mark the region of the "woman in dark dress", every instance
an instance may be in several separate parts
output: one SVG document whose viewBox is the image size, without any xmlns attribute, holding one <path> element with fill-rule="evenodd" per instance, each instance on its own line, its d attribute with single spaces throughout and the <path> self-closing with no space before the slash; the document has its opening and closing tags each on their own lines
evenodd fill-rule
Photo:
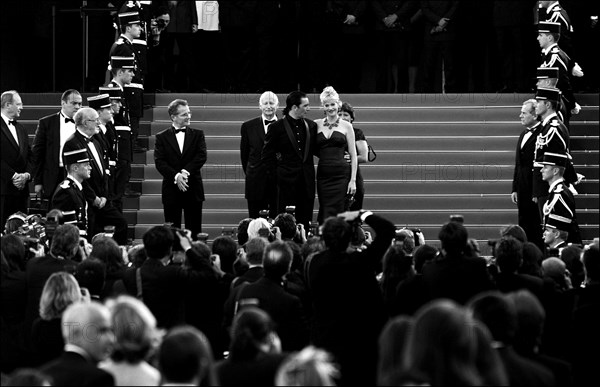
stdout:
<svg viewBox="0 0 600 387">
<path fill-rule="evenodd" d="M 326 117 L 322 119 L 314 120 L 317 125 L 317 137 L 316 141 L 319 160 L 317 170 L 317 190 L 319 201 L 319 208 L 318 221 L 321 225 L 327 217 L 334 216 L 345 211 L 346 195 L 353 196 L 356 191 L 357 158 L 354 131 L 350 123 L 341 119 L 338 115 L 338 110 L 342 105 L 337 93 L 330 85 L 321 92 L 320 98 Z M 344 156 L 346 149 L 350 155 L 351 162 L 349 166 Z"/>
<path fill-rule="evenodd" d="M 354 195 L 354 201 L 352 202 L 347 210 L 352 211 L 361 210 L 363 206 L 364 195 L 365 191 L 364 186 L 364 181 L 361 173 L 360 164 L 368 162 L 368 144 L 365 136 L 362 130 L 353 126 L 357 155 L 357 164 L 358 162 L 356 178 L 356 192 Z M 354 108 L 348 103 L 344 101 L 339 111 L 339 115 L 341 119 L 353 124 L 355 119 L 354 112 Z"/>
</svg>

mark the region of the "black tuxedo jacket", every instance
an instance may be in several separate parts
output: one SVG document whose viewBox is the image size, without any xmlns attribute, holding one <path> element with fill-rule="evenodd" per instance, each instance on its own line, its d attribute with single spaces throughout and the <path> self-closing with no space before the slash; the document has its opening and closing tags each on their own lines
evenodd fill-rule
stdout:
<svg viewBox="0 0 600 387">
<path fill-rule="evenodd" d="M 66 175 L 65 170 L 59 166 L 60 134 L 60 121 L 61 117 L 60 112 L 40 118 L 33 143 L 32 150 L 34 169 L 34 184 L 43 186 L 44 197 L 51 198 L 57 186 Z"/>
<path fill-rule="evenodd" d="M 521 146 L 523 138 L 528 131 L 529 130 L 524 130 L 520 135 L 516 145 L 515 166 L 512 187 L 512 192 L 517 192 L 519 203 L 523 200 L 531 201 L 532 197 L 533 164 L 534 160 L 535 148 L 537 137 L 543 128 L 540 122 L 533 130 L 531 135 L 525 144 Z"/>
<path fill-rule="evenodd" d="M 29 172 L 33 177 L 33 170 L 31 160 L 31 148 L 29 144 L 27 132 L 24 126 L 17 122 L 15 126 L 19 141 L 18 145 L 14 138 L 4 120 L 0 118 L 1 126 L 1 135 L 0 147 L 1 153 L 0 157 L 1 169 L 0 179 L 1 183 L 0 188 L 2 195 L 19 196 L 29 196 L 28 183 L 24 188 L 20 190 L 13 185 L 12 180 L 14 173 L 20 173 Z"/>
<path fill-rule="evenodd" d="M 189 198 L 191 194 L 195 200 L 204 201 L 205 198 L 201 173 L 201 169 L 207 159 L 207 153 L 204 132 L 201 130 L 188 127 L 186 131 L 183 149 L 183 152 L 180 151 L 173 127 L 164 130 L 156 135 L 155 154 L 155 163 L 156 167 L 163 177 L 162 192 L 162 199 L 164 204 L 170 204 L 181 203 L 182 198 Z M 188 181 L 188 192 L 181 192 L 174 182 L 175 176 L 183 169 L 187 170 L 190 174 Z"/>
<path fill-rule="evenodd" d="M 91 140 L 101 160 L 96 160 L 83 134 L 77 130 L 66 142 L 63 151 L 85 148 L 88 152 L 92 169 L 90 178 L 85 180 L 82 185 L 84 194 L 88 202 L 92 204 L 96 197 L 109 197 L 108 186 L 108 175 L 107 173 L 108 167 L 103 156 L 103 146 L 97 138 L 94 135 Z"/>
<path fill-rule="evenodd" d="M 245 184 L 245 198 L 249 200 L 261 200 L 265 198 L 266 190 L 271 189 L 276 189 L 275 186 L 269 188 L 265 165 L 261 160 L 261 155 L 265 140 L 265 134 L 262 116 L 245 122 L 241 126 L 240 154 L 242 167 L 246 177 Z"/>
<path fill-rule="evenodd" d="M 109 373 L 96 367 L 79 354 L 74 352 L 64 352 L 59 358 L 41 367 L 40 371 L 52 378 L 52 385 L 61 386 L 114 386 L 114 377 Z"/>
<path fill-rule="evenodd" d="M 286 194 L 296 198 L 298 190 L 303 190 L 304 197 L 308 199 L 314 199 L 315 193 L 315 174 L 313 158 L 316 148 L 317 125 L 312 120 L 304 119 L 307 128 L 303 154 L 301 154 L 290 125 L 285 123 L 289 118 L 285 117 L 270 125 L 265 138 L 265 144 L 262 151 L 261 158 L 266 167 L 269 174 L 276 175 L 278 187 L 280 191 L 279 198 L 279 203 L 286 202 Z"/>
</svg>

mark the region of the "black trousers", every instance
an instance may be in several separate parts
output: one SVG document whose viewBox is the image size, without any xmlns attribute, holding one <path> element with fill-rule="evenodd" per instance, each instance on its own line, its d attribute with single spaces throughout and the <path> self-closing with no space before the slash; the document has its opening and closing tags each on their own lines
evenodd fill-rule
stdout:
<svg viewBox="0 0 600 387">
<path fill-rule="evenodd" d="M 104 232 L 104 227 L 110 225 L 115 226 L 114 239 L 119 245 L 127 245 L 127 230 L 128 226 L 127 222 L 120 211 L 108 200 L 107 204 L 101 209 L 92 206 L 88 208 L 88 236 L 90 240 L 95 235 L 98 233 Z"/>
<path fill-rule="evenodd" d="M 29 198 L 27 186 L 24 190 L 24 194 L 20 195 L 0 195 L 0 214 L 1 226 L 4 230 L 4 226 L 9 216 L 19 211 L 27 214 L 28 200 Z"/>
<path fill-rule="evenodd" d="M 202 232 L 202 212 L 203 202 L 194 200 L 182 200 L 176 203 L 164 204 L 164 212 L 165 222 L 170 222 L 174 227 L 181 228 L 182 220 L 182 212 L 185 217 L 185 228 L 190 230 L 192 233 L 192 239 L 197 240 L 198 233 Z"/>
</svg>

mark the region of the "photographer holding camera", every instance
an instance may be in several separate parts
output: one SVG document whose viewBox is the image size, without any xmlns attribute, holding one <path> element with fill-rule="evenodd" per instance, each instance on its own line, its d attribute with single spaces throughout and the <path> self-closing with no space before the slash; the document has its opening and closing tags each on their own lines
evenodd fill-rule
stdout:
<svg viewBox="0 0 600 387">
<path fill-rule="evenodd" d="M 386 314 L 381 293 L 376 278 L 376 274 L 382 258 L 394 237 L 395 227 L 391 222 L 367 210 L 345 212 L 325 220 L 322 235 L 326 250 L 315 255 L 306 268 L 308 288 L 311 294 L 314 317 L 314 329 L 312 333 L 312 341 L 316 345 L 330 351 L 339 360 L 341 367 L 342 383 L 351 381 L 353 385 L 362 382 L 371 384 L 375 379 L 377 338 L 386 320 Z M 376 236 L 369 248 L 363 251 L 348 252 L 352 236 L 352 225 L 364 222 L 374 229 Z"/>
</svg>

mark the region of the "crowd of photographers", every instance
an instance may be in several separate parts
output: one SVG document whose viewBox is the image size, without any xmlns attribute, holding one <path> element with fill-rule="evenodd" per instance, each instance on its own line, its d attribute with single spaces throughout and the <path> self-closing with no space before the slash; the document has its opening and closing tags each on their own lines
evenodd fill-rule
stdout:
<svg viewBox="0 0 600 387">
<path fill-rule="evenodd" d="M 295 221 L 293 206 L 272 220 L 265 211 L 258 219 L 244 218 L 235 229 L 223 229 L 222 235 L 209 242 L 207 234 L 200 234 L 195 242 L 190 232 L 167 224 L 149 229 L 138 246 L 119 246 L 108 232 L 97 234 L 88 243 L 75 226 L 63 223 L 60 211 L 52 210 L 46 216 L 15 213 L 7 220 L 1 241 L 2 261 L 2 384 L 138 384 L 181 383 L 234 385 L 240 382 L 273 385 L 332 383 L 344 385 L 362 382 L 373 384 L 470 382 L 474 385 L 574 385 L 597 381 L 594 369 L 598 355 L 583 353 L 580 349 L 588 340 L 597 340 L 599 268 L 600 258 L 597 239 L 590 246 L 568 246 L 546 258 L 517 225 L 504 228 L 500 238 L 492 240 L 494 257 L 481 257 L 476 240 L 470 239 L 461 216 L 455 216 L 441 227 L 438 237 L 441 248 L 426 244 L 423 232 L 414 228 L 395 228 L 391 222 L 370 211 L 347 211 L 307 230 Z M 540 326 L 531 328 L 531 320 L 520 315 L 521 302 L 534 306 Z M 439 362 L 420 361 L 421 351 L 440 351 L 438 340 L 446 340 Z M 410 344 L 421 328 L 429 331 L 426 340 L 421 337 L 418 350 Z M 473 355 L 482 351 L 489 357 L 487 367 L 482 367 Z M 465 361 L 465 368 L 449 369 L 444 362 Z M 189 355 L 198 361 L 174 365 L 175 361 Z M 85 372 L 70 372 L 79 360 Z M 444 319 L 447 325 L 435 326 L 435 322 Z M 482 332 L 461 332 L 474 327 Z M 535 338 L 525 332 L 535 328 Z M 464 334 L 469 338 L 465 344 L 459 337 Z"/>
</svg>

